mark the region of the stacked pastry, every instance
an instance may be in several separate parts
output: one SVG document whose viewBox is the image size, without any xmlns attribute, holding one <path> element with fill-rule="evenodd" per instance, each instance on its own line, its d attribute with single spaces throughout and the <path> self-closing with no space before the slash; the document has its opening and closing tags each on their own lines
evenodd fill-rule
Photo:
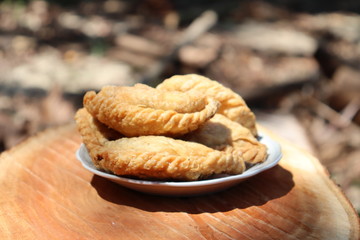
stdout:
<svg viewBox="0 0 360 240">
<path fill-rule="evenodd" d="M 196 74 L 173 76 L 154 88 L 139 83 L 132 87 L 108 86 L 104 87 L 97 94 L 93 91 L 87 92 L 84 97 L 84 108 L 78 110 L 75 117 L 78 129 L 85 145 L 94 164 L 98 168 L 118 175 L 146 179 L 190 181 L 204 179 L 215 174 L 241 174 L 245 169 L 247 164 L 254 164 L 264 161 L 267 155 L 266 146 L 260 143 L 256 138 L 257 134 L 255 116 L 240 96 L 217 82 Z"/>
</svg>

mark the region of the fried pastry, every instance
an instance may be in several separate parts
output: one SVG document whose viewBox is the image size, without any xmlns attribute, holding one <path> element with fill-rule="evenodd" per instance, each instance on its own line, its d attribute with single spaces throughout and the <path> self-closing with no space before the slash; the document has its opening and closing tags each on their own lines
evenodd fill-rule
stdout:
<svg viewBox="0 0 360 240">
<path fill-rule="evenodd" d="M 172 91 L 170 92 L 152 88 L 138 83 L 135 87 L 106 86 L 97 94 L 93 91 L 87 92 L 84 97 L 84 106 L 96 119 L 110 127 L 129 137 L 148 135 L 180 135 L 195 130 L 214 115 L 220 106 L 219 102 L 211 98 L 203 96 L 194 90 L 186 92 Z"/>
<path fill-rule="evenodd" d="M 205 145 L 209 147 L 214 149 L 223 150 L 227 148 L 232 148 L 236 149 L 241 153 L 243 158 L 245 162 L 253 164 L 257 163 L 262 162 L 266 159 L 267 155 L 267 150 L 266 146 L 262 144 L 251 134 L 250 130 L 220 114 L 216 114 L 215 116 L 208 121 L 201 127 L 195 131 L 188 134 L 182 137 L 183 140 L 197 142 Z"/>
<path fill-rule="evenodd" d="M 75 115 L 75 119 L 78 131 L 82 137 L 82 139 L 89 152 L 90 155 L 93 155 L 92 151 L 95 151 L 106 142 L 124 137 L 123 135 L 116 131 L 108 127 L 94 118 L 92 116 L 85 108 L 82 108 L 77 111 Z"/>
<path fill-rule="evenodd" d="M 229 174 L 238 174 L 244 171 L 245 167 L 241 154 L 231 147 L 223 151 L 216 150 L 201 144 L 193 142 L 188 142 L 163 136 L 121 137 L 115 140 L 110 140 L 110 137 L 117 137 L 115 132 L 96 120 L 87 110 L 83 108 L 77 111 L 75 118 L 78 129 L 88 150 L 93 162 L 96 167 L 123 176 L 133 176 L 145 179 L 157 179 L 196 180 L 204 178 L 214 174 L 226 173 Z"/>
<path fill-rule="evenodd" d="M 187 91 L 194 90 L 198 91 L 207 96 L 212 97 L 221 103 L 218 113 L 222 114 L 230 119 L 239 123 L 250 130 L 253 135 L 256 136 L 257 132 L 255 121 L 256 121 L 254 113 L 249 109 L 242 97 L 237 94 L 230 89 L 225 87 L 219 83 L 208 78 L 195 74 L 189 74 L 187 75 L 176 75 L 163 81 L 162 83 L 157 86 L 157 89 L 163 90 L 187 92 Z"/>
</svg>

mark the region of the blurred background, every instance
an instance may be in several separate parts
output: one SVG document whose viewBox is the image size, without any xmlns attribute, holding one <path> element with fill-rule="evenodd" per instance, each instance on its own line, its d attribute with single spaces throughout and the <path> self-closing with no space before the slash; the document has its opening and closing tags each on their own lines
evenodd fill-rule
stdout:
<svg viewBox="0 0 360 240">
<path fill-rule="evenodd" d="M 92 89 L 98 90 L 107 84 L 130 85 L 140 82 L 155 86 L 164 79 L 175 74 L 198 73 L 220 82 L 242 95 L 248 104 L 256 113 L 259 122 L 317 156 L 330 173 L 330 177 L 339 185 L 359 212 L 360 208 L 360 41 L 360 2 L 356 0 L 330 1 L 294 0 L 251 1 L 216 0 L 152 0 L 136 1 L 124 0 L 44 1 L 8 0 L 0 2 L 0 152 L 10 148 L 30 136 L 44 129 L 72 122 L 75 111 L 82 106 L 82 97 L 85 91 Z"/>
</svg>

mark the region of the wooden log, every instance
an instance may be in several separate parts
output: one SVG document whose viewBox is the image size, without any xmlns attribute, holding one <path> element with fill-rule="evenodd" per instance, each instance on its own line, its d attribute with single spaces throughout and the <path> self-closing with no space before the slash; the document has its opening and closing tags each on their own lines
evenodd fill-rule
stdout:
<svg viewBox="0 0 360 240">
<path fill-rule="evenodd" d="M 330 180 L 326 171 L 316 158 L 270 132 L 264 128 L 259 129 L 281 143 L 284 156 L 279 165 L 232 188 L 222 192 L 205 196 L 181 198 L 153 196 L 140 193 L 127 189 L 100 177 L 95 176 L 83 168 L 75 156 L 76 149 L 80 146 L 81 140 L 73 125 L 67 125 L 59 128 L 50 129 L 31 138 L 8 151 L 0 155 L 0 239 L 187 239 L 350 239 L 355 240 L 359 239 L 359 219 L 351 205 L 338 187 Z"/>
</svg>

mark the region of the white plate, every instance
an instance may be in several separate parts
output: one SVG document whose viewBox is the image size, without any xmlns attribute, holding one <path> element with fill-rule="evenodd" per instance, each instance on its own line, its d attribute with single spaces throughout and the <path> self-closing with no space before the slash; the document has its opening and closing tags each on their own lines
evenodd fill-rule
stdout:
<svg viewBox="0 0 360 240">
<path fill-rule="evenodd" d="M 93 164 L 86 148 L 84 144 L 82 144 L 75 154 L 77 158 L 87 170 L 97 175 L 108 179 L 125 187 L 142 192 L 159 195 L 174 196 L 193 196 L 211 193 L 226 189 L 262 172 L 275 166 L 280 160 L 282 156 L 280 145 L 269 137 L 261 133 L 259 141 L 267 146 L 268 150 L 267 160 L 260 164 L 257 164 L 249 168 L 241 174 L 235 175 L 221 175 L 205 180 L 182 182 L 160 181 L 153 181 L 133 179 L 119 176 L 97 169 Z"/>
</svg>

